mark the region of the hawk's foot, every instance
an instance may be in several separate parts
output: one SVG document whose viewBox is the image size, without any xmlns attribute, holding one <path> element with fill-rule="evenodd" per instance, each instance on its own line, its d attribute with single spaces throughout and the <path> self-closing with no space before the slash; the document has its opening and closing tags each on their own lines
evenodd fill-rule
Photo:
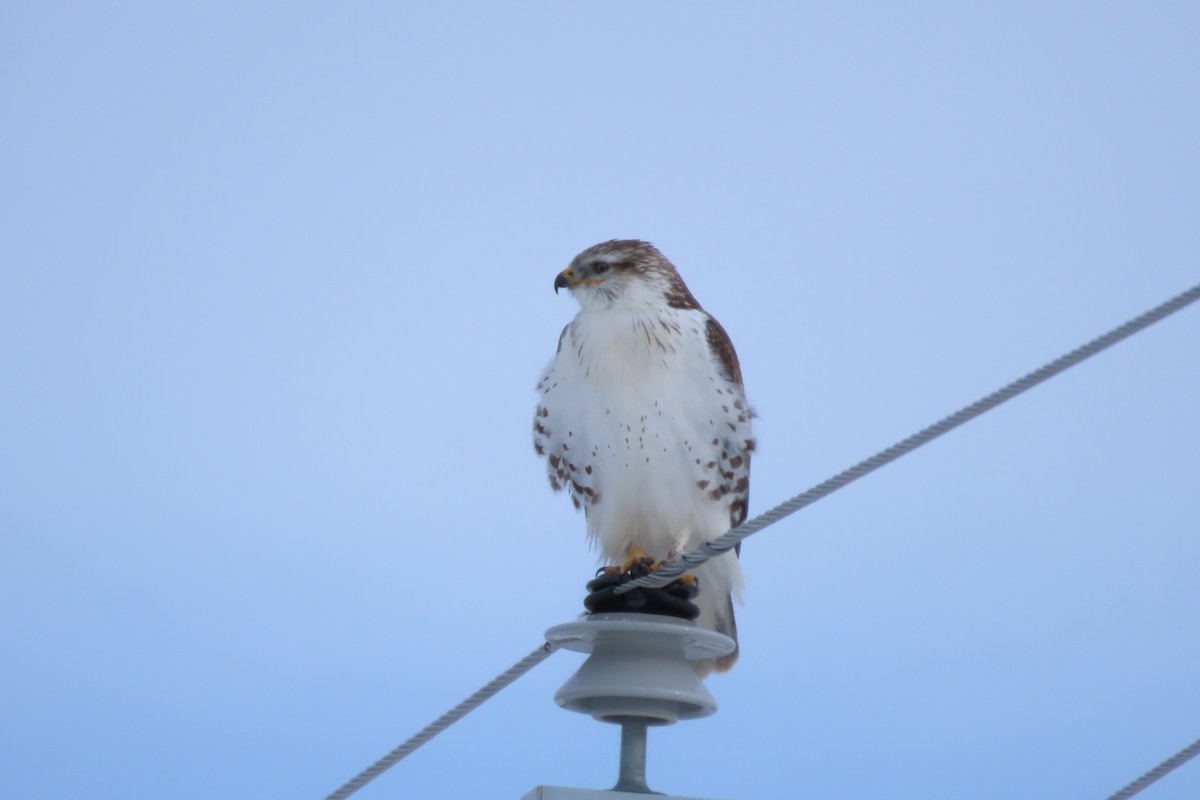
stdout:
<svg viewBox="0 0 1200 800">
<path fill-rule="evenodd" d="M 612 576 L 625 576 L 640 577 L 658 568 L 662 562 L 655 560 L 639 547 L 631 546 L 626 551 L 626 560 L 620 565 L 604 566 L 597 573 Z"/>
</svg>

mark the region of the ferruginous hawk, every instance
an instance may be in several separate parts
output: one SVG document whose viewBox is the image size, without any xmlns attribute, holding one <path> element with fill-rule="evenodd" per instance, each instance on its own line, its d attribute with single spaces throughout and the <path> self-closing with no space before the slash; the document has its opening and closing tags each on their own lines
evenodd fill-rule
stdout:
<svg viewBox="0 0 1200 800">
<path fill-rule="evenodd" d="M 747 514 L 753 414 L 745 396 L 739 363 L 730 339 L 720 324 L 699 305 L 674 267 L 653 245 L 638 240 L 613 240 L 586 249 L 556 278 L 553 287 L 570 289 L 581 309 L 562 332 L 556 355 L 538 385 L 540 395 L 534 422 L 534 450 L 546 460 L 551 487 L 567 491 L 574 504 L 585 511 L 588 536 L 609 563 L 621 563 L 643 553 L 657 560 L 669 559 L 744 522 Z M 699 584 L 697 624 L 737 638 L 732 597 L 740 598 L 743 579 L 737 555 L 731 551 L 693 570 Z M 701 674 L 729 669 L 738 656 L 737 652 L 696 667 Z"/>
</svg>

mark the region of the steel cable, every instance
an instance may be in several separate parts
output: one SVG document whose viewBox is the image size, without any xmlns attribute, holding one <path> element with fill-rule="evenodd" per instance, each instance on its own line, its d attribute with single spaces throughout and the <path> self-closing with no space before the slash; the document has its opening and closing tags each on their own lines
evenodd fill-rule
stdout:
<svg viewBox="0 0 1200 800">
<path fill-rule="evenodd" d="M 325 800 L 344 800 L 362 788 L 440 733 L 512 683 L 545 659 L 558 648 L 548 643 L 544 643 L 450 710 L 429 724 L 326 797 Z"/>
<path fill-rule="evenodd" d="M 1200 739 L 1198 739 L 1185 748 L 1158 765 L 1108 798 L 1108 800 L 1127 800 L 1137 794 L 1150 785 L 1185 763 L 1200 753 Z"/>
<path fill-rule="evenodd" d="M 1200 299 L 1199 284 L 1167 301 L 1014 381 L 992 393 L 845 470 L 719 537 L 704 543 L 673 561 L 662 565 L 655 572 L 614 588 L 616 593 L 624 593 L 636 587 L 661 587 L 672 581 L 687 570 L 732 549 L 741 541 L 889 463 L 894 461 L 1007 401 Z M 556 648 L 545 643 L 327 796 L 324 800 L 344 800 L 519 678 L 549 656 Z M 1126 800 L 1200 752 L 1200 739 L 1112 796 L 1107 800 Z"/>
</svg>

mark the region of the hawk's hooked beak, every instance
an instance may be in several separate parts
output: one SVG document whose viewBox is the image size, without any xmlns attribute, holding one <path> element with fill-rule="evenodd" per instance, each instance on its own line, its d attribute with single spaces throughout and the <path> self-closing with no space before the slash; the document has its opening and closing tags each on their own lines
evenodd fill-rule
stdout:
<svg viewBox="0 0 1200 800">
<path fill-rule="evenodd" d="M 573 269 L 569 267 L 558 274 L 554 282 L 554 286 L 555 294 L 561 288 L 571 288 L 574 284 L 579 282 L 575 278 Z"/>
<path fill-rule="evenodd" d="M 603 278 L 579 278 L 572 267 L 568 267 L 557 276 L 554 283 L 555 292 L 557 293 L 560 288 L 564 288 L 572 289 L 581 284 L 599 284 L 603 282 Z"/>
</svg>

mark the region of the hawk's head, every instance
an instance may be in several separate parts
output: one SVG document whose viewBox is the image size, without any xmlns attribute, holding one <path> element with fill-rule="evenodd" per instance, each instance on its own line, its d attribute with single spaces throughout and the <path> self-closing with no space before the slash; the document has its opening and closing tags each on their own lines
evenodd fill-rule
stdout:
<svg viewBox="0 0 1200 800">
<path fill-rule="evenodd" d="M 569 266 L 555 277 L 554 287 L 556 292 L 561 288 L 568 288 L 584 308 L 609 306 L 623 299 L 647 302 L 661 302 L 673 308 L 700 308 L 674 267 L 651 243 L 638 240 L 612 240 L 589 247 L 575 257 Z"/>
</svg>

